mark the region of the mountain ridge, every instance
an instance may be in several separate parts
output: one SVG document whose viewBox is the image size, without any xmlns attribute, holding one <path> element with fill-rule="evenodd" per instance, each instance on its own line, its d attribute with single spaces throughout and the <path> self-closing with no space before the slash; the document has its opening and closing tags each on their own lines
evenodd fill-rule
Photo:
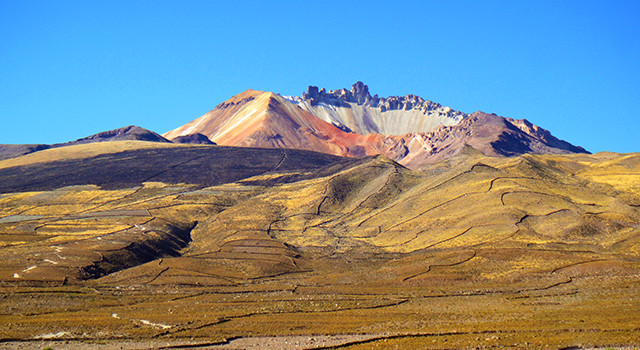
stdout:
<svg viewBox="0 0 640 350">
<path fill-rule="evenodd" d="M 302 96 L 283 96 L 288 100 L 322 119 L 335 125 L 344 130 L 361 134 L 378 133 L 389 135 L 400 135 L 413 132 L 422 132 L 431 131 L 439 125 L 454 125 L 469 115 L 415 95 L 381 97 L 377 95 L 371 96 L 367 85 L 358 81 L 349 90 L 345 89 L 331 90 L 327 92 L 324 88 L 320 89 L 316 86 L 309 86 Z M 410 114 L 409 120 L 401 114 Z"/>
<path fill-rule="evenodd" d="M 414 95 L 385 97 L 371 96 L 367 85 L 357 81 L 350 90 L 342 89 L 328 91 L 311 85 L 301 97 L 282 96 L 278 94 L 250 89 L 230 98 L 202 116 L 162 135 L 170 140 L 191 133 L 201 133 L 220 145 L 277 148 L 295 148 L 313 150 L 341 156 L 357 157 L 367 155 L 382 154 L 412 169 L 417 169 L 431 163 L 454 156 L 467 145 L 476 148 L 485 155 L 498 156 L 510 156 L 528 153 L 553 154 L 576 153 L 587 153 L 585 149 L 555 138 L 549 131 L 535 125 L 524 119 L 520 120 L 479 112 L 468 114 L 452 109 Z"/>
<path fill-rule="evenodd" d="M 69 142 L 52 144 L 26 144 L 20 145 L 0 144 L 0 161 L 2 160 L 14 158 L 44 150 L 91 143 L 117 141 L 142 141 L 164 143 L 173 143 L 155 132 L 134 125 L 130 125 L 124 127 L 101 132 Z M 203 139 L 203 135 L 187 135 L 174 143 L 209 144 L 214 144 Z"/>
<path fill-rule="evenodd" d="M 284 96 L 270 92 L 249 89 L 228 99 L 200 117 L 162 135 L 134 125 L 103 132 L 69 142 L 50 145 L 0 145 L 0 160 L 19 156 L 47 149 L 87 143 L 124 140 L 134 140 L 167 143 L 217 144 L 229 146 L 304 149 L 341 156 L 358 157 L 382 154 L 412 169 L 418 169 L 432 163 L 455 156 L 466 146 L 475 148 L 487 156 L 512 156 L 528 153 L 547 154 L 588 153 L 585 149 L 555 137 L 548 131 L 524 119 L 507 118 L 478 111 L 471 114 L 464 113 L 414 95 L 382 97 L 372 96 L 367 85 L 357 81 L 350 89 L 326 90 L 310 85 L 301 97 Z"/>
</svg>

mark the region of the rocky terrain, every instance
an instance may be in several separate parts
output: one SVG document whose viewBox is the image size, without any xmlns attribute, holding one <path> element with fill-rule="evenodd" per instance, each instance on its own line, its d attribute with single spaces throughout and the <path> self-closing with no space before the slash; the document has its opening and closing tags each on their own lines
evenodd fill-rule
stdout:
<svg viewBox="0 0 640 350">
<path fill-rule="evenodd" d="M 367 85 L 357 81 L 350 90 L 344 89 L 327 91 L 314 86 L 309 86 L 306 92 L 300 97 L 285 97 L 316 116 L 346 131 L 362 134 L 377 133 L 387 135 L 398 135 L 431 131 L 440 126 L 457 124 L 468 115 L 414 95 L 385 97 L 371 96 Z"/>
<path fill-rule="evenodd" d="M 529 155 L 509 157 L 488 157 L 468 145 L 456 156 L 414 172 L 385 157 L 346 158 L 307 151 L 241 148 L 134 141 L 83 144 L 47 150 L 0 162 L 0 176 L 3 180 L 0 202 L 0 347 L 15 348 L 44 345 L 58 347 L 136 346 L 175 347 L 243 347 L 294 342 L 290 348 L 465 348 L 509 346 L 515 348 L 600 347 L 638 344 L 640 296 L 640 154 Z"/>
</svg>

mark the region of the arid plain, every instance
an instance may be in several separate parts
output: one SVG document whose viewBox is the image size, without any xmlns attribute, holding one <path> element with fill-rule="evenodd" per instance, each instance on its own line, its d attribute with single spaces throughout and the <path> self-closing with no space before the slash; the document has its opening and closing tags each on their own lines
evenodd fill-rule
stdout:
<svg viewBox="0 0 640 350">
<path fill-rule="evenodd" d="M 181 145 L 123 141 L 52 149 L 0 162 L 1 189 L 0 206 L 0 348 L 71 348 L 80 346 L 98 348 L 247 347 L 252 340 L 282 348 L 467 348 L 484 347 L 541 348 L 626 346 L 640 344 L 640 164 L 639 154 L 526 155 L 515 157 L 487 157 L 469 147 L 455 157 L 414 172 L 382 156 L 351 159 L 304 151 Z"/>
</svg>

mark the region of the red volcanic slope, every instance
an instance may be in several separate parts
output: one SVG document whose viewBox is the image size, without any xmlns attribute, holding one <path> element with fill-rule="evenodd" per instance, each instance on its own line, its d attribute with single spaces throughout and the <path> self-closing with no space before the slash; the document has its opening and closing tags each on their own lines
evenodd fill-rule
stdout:
<svg viewBox="0 0 640 350">
<path fill-rule="evenodd" d="M 367 136 L 345 132 L 332 125 L 318 118 L 274 93 L 248 90 L 223 103 L 201 117 L 190 122 L 179 128 L 164 134 L 165 138 L 172 139 L 197 132 L 203 134 L 216 143 L 220 145 L 275 148 L 289 148 L 310 150 L 344 156 L 363 156 L 381 153 L 375 146 L 375 140 L 384 139 L 384 135 L 373 135 Z"/>
<path fill-rule="evenodd" d="M 200 132 L 219 145 L 251 147 L 304 149 L 342 156 L 356 157 L 382 154 L 412 169 L 418 169 L 423 165 L 449 158 L 461 152 L 466 146 L 470 146 L 489 156 L 507 156 L 528 153 L 570 153 L 587 151 L 554 137 L 548 131 L 523 120 L 508 119 L 496 115 L 476 112 L 465 118 L 455 126 L 442 126 L 430 132 L 408 134 L 397 136 L 374 134 L 362 135 L 343 131 L 272 92 L 248 90 L 223 103 L 199 118 L 162 135 L 170 140 L 178 137 Z"/>
</svg>

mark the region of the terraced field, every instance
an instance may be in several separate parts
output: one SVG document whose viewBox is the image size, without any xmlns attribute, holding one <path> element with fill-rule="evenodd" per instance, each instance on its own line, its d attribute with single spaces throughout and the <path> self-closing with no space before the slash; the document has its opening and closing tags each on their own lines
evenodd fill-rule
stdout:
<svg viewBox="0 0 640 350">
<path fill-rule="evenodd" d="M 382 157 L 349 160 L 308 152 L 285 150 L 242 150 L 211 146 L 164 146 L 146 151 L 131 143 L 123 151 L 78 157 L 74 167 L 85 166 L 101 176 L 58 176 L 70 163 L 13 161 L 8 165 L 0 161 L 0 173 L 5 181 L 0 202 L 0 347 L 156 347 L 197 345 L 206 348 L 277 346 L 281 348 L 473 348 L 477 347 L 552 348 L 571 346 L 640 346 L 640 182 L 640 154 L 612 154 L 492 158 L 471 151 L 417 173 Z M 127 180 L 121 182 L 122 165 L 127 165 Z"/>
</svg>

